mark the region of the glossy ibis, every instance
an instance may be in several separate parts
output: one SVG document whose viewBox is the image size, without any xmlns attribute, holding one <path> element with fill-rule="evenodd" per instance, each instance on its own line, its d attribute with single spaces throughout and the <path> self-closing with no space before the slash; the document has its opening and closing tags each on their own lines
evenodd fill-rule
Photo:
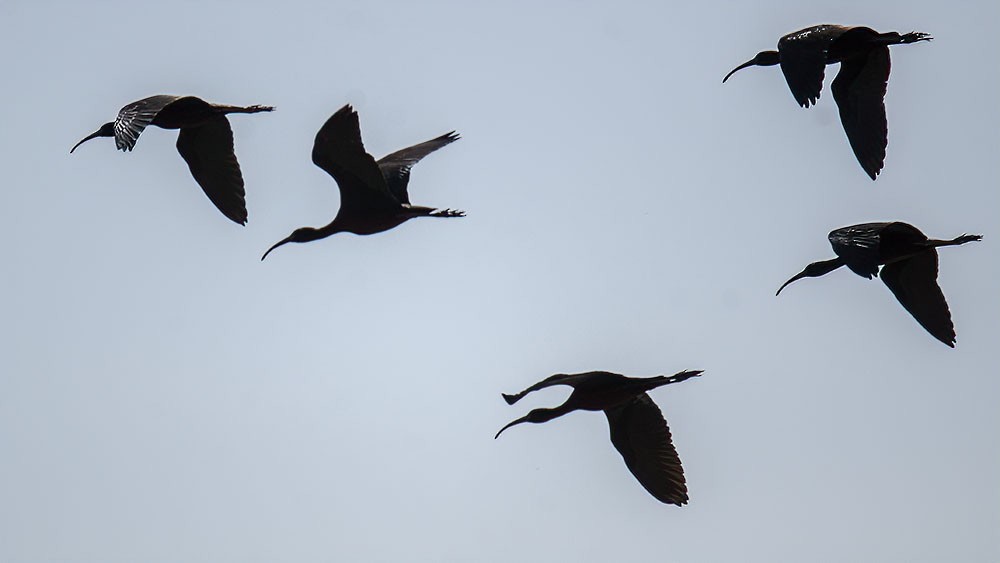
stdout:
<svg viewBox="0 0 1000 563">
<path fill-rule="evenodd" d="M 885 222 L 854 225 L 834 230 L 828 236 L 837 258 L 809 264 L 804 270 L 787 281 L 779 289 L 776 295 L 789 284 L 804 277 L 819 277 L 845 265 L 858 275 L 870 279 L 878 275 L 906 310 L 933 336 L 950 347 L 954 347 L 956 336 L 947 303 L 937 282 L 938 262 L 937 247 L 958 245 L 981 240 L 983 235 L 963 235 L 950 240 L 929 239 L 917 228 L 902 222 Z"/>
<path fill-rule="evenodd" d="M 302 243 L 317 240 L 342 232 L 366 235 L 386 231 L 416 217 L 462 217 L 466 214 L 461 211 L 410 205 L 407 188 L 412 166 L 429 154 L 459 139 L 458 135 L 453 131 L 431 140 L 394 152 L 377 161 L 364 149 L 357 112 L 348 104 L 331 116 L 317 133 L 312 153 L 313 162 L 333 177 L 339 188 L 341 199 L 339 212 L 331 223 L 321 228 L 304 227 L 296 230 L 267 250 L 261 260 L 277 247 L 290 242 Z"/>
<path fill-rule="evenodd" d="M 131 151 L 143 130 L 150 124 L 166 129 L 180 129 L 176 145 L 195 179 L 212 202 L 230 220 L 245 225 L 247 221 L 244 184 L 240 168 L 234 153 L 233 133 L 225 114 L 271 112 L 273 107 L 256 105 L 245 107 L 213 104 L 193 96 L 155 95 L 122 107 L 115 121 L 104 124 L 99 130 L 83 139 L 71 149 L 71 153 L 81 144 L 96 137 L 114 137 L 118 150 Z"/>
<path fill-rule="evenodd" d="M 608 419 L 612 443 L 622 456 L 626 465 L 642 486 L 660 502 L 681 506 L 689 500 L 681 462 L 673 445 L 670 431 L 659 409 L 646 393 L 652 389 L 701 375 L 702 371 L 683 371 L 671 376 L 657 376 L 645 378 L 635 378 L 607 372 L 596 371 L 586 373 L 553 375 L 514 395 L 502 394 L 508 404 L 512 405 L 530 392 L 556 385 L 567 385 L 573 388 L 571 395 L 562 405 L 552 409 L 536 409 L 506 425 L 497 433 L 496 438 L 509 427 L 525 422 L 542 423 L 576 410 L 604 411 Z"/>
<path fill-rule="evenodd" d="M 793 96 L 802 108 L 817 103 L 823 83 L 824 66 L 840 62 L 841 68 L 832 84 L 833 95 L 838 107 L 843 126 L 856 157 L 864 170 L 874 181 L 883 167 L 887 142 L 887 127 L 884 100 L 890 69 L 889 45 L 914 43 L 933 39 L 927 34 L 916 32 L 901 34 L 896 32 L 880 33 L 866 27 L 848 27 L 836 25 L 818 25 L 785 35 L 778 41 L 778 51 L 764 51 L 727 74 L 723 82 L 737 71 L 750 66 L 780 66 Z"/>
</svg>

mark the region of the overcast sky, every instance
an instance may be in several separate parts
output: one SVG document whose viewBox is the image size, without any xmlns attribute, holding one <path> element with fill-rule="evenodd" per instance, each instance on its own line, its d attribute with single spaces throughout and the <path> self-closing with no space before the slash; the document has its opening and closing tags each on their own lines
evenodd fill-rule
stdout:
<svg viewBox="0 0 1000 563">
<path fill-rule="evenodd" d="M 1000 232 L 1000 74 L 995 37 L 1000 8 L 996 2 L 502 2 L 4 2 L 0 6 L 3 178 L 0 235 L 5 244 L 0 315 L 0 560 L 7 562 L 606 562 L 1000 561 L 1000 300 L 997 296 Z M 884 171 L 874 184 L 856 164 L 827 85 L 816 108 L 798 109 L 778 68 L 748 68 L 721 85 L 724 74 L 792 31 L 818 23 L 866 25 L 881 31 L 928 31 L 935 41 L 894 47 L 888 95 L 889 146 Z M 607 370 L 640 377 L 683 370 L 704 369 L 705 376 L 651 392 L 668 420 L 687 474 L 691 500 L 684 508 L 657 503 L 631 476 L 609 440 L 605 416 L 580 411 L 546 424 L 517 426 L 494 441 L 495 430 L 534 407 L 558 405 L 569 391 L 546 389 L 509 408 L 501 398 L 553 373 Z M 298 226 L 323 226 L 335 216 L 340 199 L 334 181 L 309 160 L 313 138 L 325 119 L 347 102 L 359 111 L 365 145 L 376 157 L 456 129 L 463 137 L 415 166 L 409 190 L 415 204 L 465 209 L 466 219 L 419 219 L 375 236 L 340 235 L 259 255 Z M 777 286 L 810 262 L 834 257 L 826 233 L 843 225 L 906 220 L 937 239 L 982 232 L 984 242 L 941 250 L 940 278 L 959 336 L 955 350 L 934 340 L 902 309 L 885 286 L 843 270 L 792 285 L 776 299 Z M 218 103 L 275 105 L 275 113 L 231 116 L 251 216 L 245 228 L 226 220 L 203 195 L 174 147 L 176 132 L 150 127 L 127 155 L 104 138 L 67 150 L 134 100 L 161 93 L 193 94 Z"/>
</svg>

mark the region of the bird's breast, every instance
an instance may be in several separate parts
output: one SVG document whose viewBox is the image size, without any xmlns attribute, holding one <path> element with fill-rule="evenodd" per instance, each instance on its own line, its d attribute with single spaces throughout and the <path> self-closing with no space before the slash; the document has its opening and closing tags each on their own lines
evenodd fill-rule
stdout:
<svg viewBox="0 0 1000 563">
<path fill-rule="evenodd" d="M 338 222 L 341 223 L 340 227 L 345 231 L 360 235 L 368 235 L 383 232 L 392 229 L 406 221 L 412 217 L 411 215 L 399 213 L 374 213 L 372 214 L 355 215 L 341 218 Z"/>
</svg>

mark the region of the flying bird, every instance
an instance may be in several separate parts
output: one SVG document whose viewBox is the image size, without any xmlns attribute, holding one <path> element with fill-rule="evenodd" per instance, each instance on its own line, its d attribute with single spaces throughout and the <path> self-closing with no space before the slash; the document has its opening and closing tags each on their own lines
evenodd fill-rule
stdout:
<svg viewBox="0 0 1000 563">
<path fill-rule="evenodd" d="M 642 486 L 659 501 L 680 506 L 687 503 L 689 499 L 681 462 L 673 445 L 670 431 L 659 409 L 647 394 L 650 390 L 701 375 L 703 371 L 683 371 L 671 376 L 657 376 L 645 378 L 629 377 L 609 372 L 596 371 L 587 373 L 553 375 L 514 395 L 501 394 L 508 404 L 512 405 L 530 392 L 556 385 L 568 385 L 574 389 L 563 405 L 550 409 L 534 409 L 525 416 L 509 423 L 496 434 L 495 438 L 509 427 L 525 422 L 542 423 L 576 410 L 604 411 L 609 422 L 611 441 L 622 456 L 626 465 Z"/>
<path fill-rule="evenodd" d="M 791 92 L 799 105 L 806 108 L 817 102 L 822 88 L 825 65 L 841 62 L 841 68 L 832 84 L 833 96 L 838 106 L 842 124 L 858 161 L 870 178 L 874 181 L 883 167 L 887 142 L 887 125 L 884 102 L 890 67 L 889 45 L 904 44 L 932 40 L 928 34 L 917 32 L 902 34 L 896 32 L 880 33 L 866 27 L 849 27 L 825 24 L 811 27 L 785 35 L 778 41 L 778 51 L 762 51 L 749 61 L 739 66 L 725 76 L 723 83 L 734 73 L 749 66 L 780 66 Z"/>
<path fill-rule="evenodd" d="M 194 178 L 215 206 L 230 220 L 245 226 L 248 217 L 245 202 L 244 182 L 234 151 L 232 130 L 226 115 L 232 113 L 247 113 L 270 112 L 274 107 L 256 105 L 245 107 L 213 104 L 193 96 L 155 95 L 129 104 L 120 110 L 115 121 L 104 124 L 99 130 L 83 139 L 72 148 L 70 154 L 86 141 L 98 137 L 114 137 L 118 150 L 131 151 L 143 130 L 150 124 L 166 129 L 180 129 L 176 145 L 179 152 L 187 163 Z"/>
<path fill-rule="evenodd" d="M 348 103 L 327 120 L 316 136 L 312 153 L 313 162 L 333 177 L 339 188 L 341 198 L 340 209 L 333 221 L 322 228 L 305 227 L 297 229 L 267 250 L 261 260 L 276 248 L 290 242 L 302 243 L 317 240 L 342 232 L 366 235 L 387 231 L 414 217 L 465 217 L 464 211 L 411 205 L 407 188 L 412 167 L 427 155 L 459 139 L 458 135 L 453 131 L 436 138 L 392 153 L 377 161 L 364 149 L 357 112 Z"/>
<path fill-rule="evenodd" d="M 982 239 L 982 235 L 962 235 L 950 240 L 929 239 L 914 226 L 901 222 L 883 222 L 862 224 L 836 229 L 829 234 L 829 239 L 837 258 L 809 264 L 804 270 L 787 281 L 778 290 L 777 295 L 792 282 L 805 277 L 819 277 L 845 265 L 858 275 L 870 279 L 878 275 L 904 308 L 933 336 L 950 347 L 955 347 L 956 336 L 948 306 L 937 282 L 938 268 L 937 247 L 960 245 Z"/>
</svg>

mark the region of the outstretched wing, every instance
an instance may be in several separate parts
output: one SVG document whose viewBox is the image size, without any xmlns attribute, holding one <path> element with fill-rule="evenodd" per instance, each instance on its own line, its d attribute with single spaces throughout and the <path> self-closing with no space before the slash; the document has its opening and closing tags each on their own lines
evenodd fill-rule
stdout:
<svg viewBox="0 0 1000 563">
<path fill-rule="evenodd" d="M 888 264 L 881 269 L 880 277 L 893 293 L 902 306 L 933 336 L 950 347 L 954 347 L 956 337 L 949 309 L 944 296 L 937 282 L 938 268 L 938 258 L 936 250 L 932 248 L 904 260 Z"/>
<path fill-rule="evenodd" d="M 175 101 L 181 98 L 181 96 L 165 95 L 156 95 L 128 104 L 121 109 L 114 123 L 114 132 L 117 149 L 124 151 L 131 151 L 134 147 L 140 134 L 152 121 L 161 110 Z"/>
<path fill-rule="evenodd" d="M 402 203 L 410 204 L 407 189 L 411 167 L 429 154 L 459 139 L 459 135 L 452 131 L 439 137 L 392 153 L 384 157 L 377 162 L 379 168 L 390 192 Z"/>
<path fill-rule="evenodd" d="M 833 96 L 838 105 L 843 126 L 858 162 L 872 180 L 876 179 L 884 164 L 887 142 L 887 124 L 884 101 L 890 69 L 889 47 L 885 46 L 870 50 L 867 54 L 842 61 L 841 69 L 832 85 Z"/>
<path fill-rule="evenodd" d="M 779 63 L 793 96 L 801 107 L 808 107 L 819 99 L 824 77 L 824 73 L 827 62 L 827 52 L 832 42 L 844 32 L 846 28 L 834 25 L 818 25 L 791 33 L 782 37 L 778 43 Z"/>
<path fill-rule="evenodd" d="M 626 465 L 642 486 L 659 501 L 680 506 L 687 503 L 688 497 L 686 484 L 680 459 L 672 443 L 672 439 L 668 426 L 659 409 L 646 393 L 621 406 L 605 411 L 609 424 L 612 443 L 622 456 Z"/>
<path fill-rule="evenodd" d="M 208 197 L 223 214 L 234 222 L 245 225 L 248 217 L 245 201 L 244 181 L 234 151 L 233 133 L 226 116 L 220 115 L 213 118 L 201 126 L 182 128 L 179 133 L 176 146 L 181 155 L 187 163 L 193 176 Z"/>
<path fill-rule="evenodd" d="M 333 177 L 337 183 L 341 193 L 341 212 L 350 214 L 381 209 L 394 209 L 399 207 L 400 203 L 390 192 L 375 159 L 365 151 L 361 138 L 358 115 L 348 103 L 331 116 L 317 133 L 312 154 L 313 162 Z"/>
<path fill-rule="evenodd" d="M 861 276 L 870 279 L 877 275 L 879 266 L 882 263 L 880 249 L 881 232 L 887 227 L 888 223 L 869 223 L 845 227 L 832 231 L 829 235 L 829 240 L 834 251 L 852 271 Z"/>
</svg>

